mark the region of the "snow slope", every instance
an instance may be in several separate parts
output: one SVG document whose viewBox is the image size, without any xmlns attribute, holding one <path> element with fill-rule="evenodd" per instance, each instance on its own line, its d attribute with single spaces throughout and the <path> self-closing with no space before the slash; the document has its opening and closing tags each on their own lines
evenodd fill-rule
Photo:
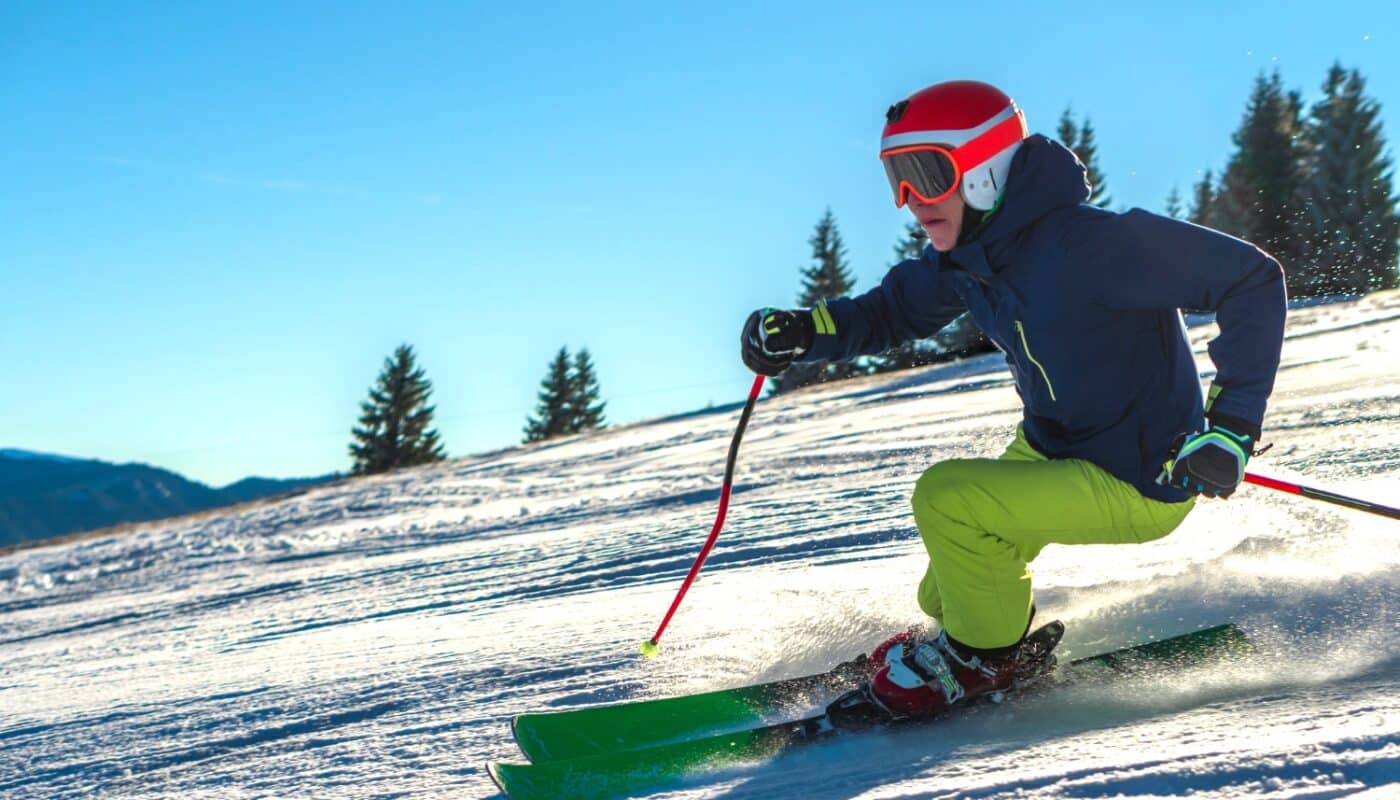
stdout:
<svg viewBox="0 0 1400 800">
<path fill-rule="evenodd" d="M 740 454 L 737 489 L 726 532 L 651 662 L 638 656 L 710 527 L 737 405 L 345 484 L 246 511 L 0 557 L 0 797 L 491 797 L 484 761 L 517 757 L 507 726 L 512 714 L 748 683 L 818 669 L 871 647 L 890 632 L 920 620 L 913 592 L 924 561 L 906 505 L 914 479 L 938 458 L 998 454 L 1018 418 L 1018 401 L 998 355 L 966 363 L 839 384 L 760 403 Z M 1391 521 L 1251 487 L 1229 502 L 1205 502 L 1172 537 L 1143 546 L 1049 548 L 1035 564 L 1041 613 L 1068 622 L 1067 649 L 1080 654 L 1236 619 L 1261 643 L 1262 655 L 1238 665 L 1071 690 L 985 711 L 959 725 L 850 739 L 662 789 L 668 798 L 1123 797 L 1400 797 L 1400 528 Z M 1294 311 L 1266 436 L 1277 444 L 1256 470 L 1400 503 L 1400 293 Z"/>
</svg>

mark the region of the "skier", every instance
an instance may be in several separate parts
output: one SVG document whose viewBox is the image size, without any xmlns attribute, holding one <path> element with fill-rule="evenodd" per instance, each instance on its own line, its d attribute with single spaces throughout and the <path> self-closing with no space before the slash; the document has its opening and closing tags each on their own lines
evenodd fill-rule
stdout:
<svg viewBox="0 0 1400 800">
<path fill-rule="evenodd" d="M 979 695 L 1011 691 L 1034 609 L 1029 564 L 1047 544 L 1143 543 L 1166 536 L 1183 521 L 1198 495 L 1227 498 L 1240 483 L 1255 446 L 1279 361 L 1287 305 L 1279 262 L 1248 243 L 1215 231 L 1137 209 L 1118 214 L 1090 206 L 1085 169 L 1071 151 L 1043 135 L 1029 135 L 1023 114 L 1008 96 L 986 83 L 953 80 L 925 88 L 888 109 L 880 154 L 897 207 L 907 207 L 930 239 L 921 256 L 891 267 L 879 287 L 857 297 L 823 300 L 812 309 L 754 311 L 741 334 L 743 361 L 756 373 L 774 377 L 792 364 L 872 355 L 933 334 L 965 311 L 1004 353 L 1025 410 L 1014 439 L 998 459 L 956 459 L 935 464 L 918 479 L 912 498 L 914 518 L 930 561 L 916 593 L 921 610 L 940 623 L 936 639 L 901 633 L 875 650 L 869 694 L 894 717 L 933 716 Z M 1180 309 L 1215 310 L 1221 334 L 1208 345 L 1217 370 L 1205 402 Z"/>
</svg>

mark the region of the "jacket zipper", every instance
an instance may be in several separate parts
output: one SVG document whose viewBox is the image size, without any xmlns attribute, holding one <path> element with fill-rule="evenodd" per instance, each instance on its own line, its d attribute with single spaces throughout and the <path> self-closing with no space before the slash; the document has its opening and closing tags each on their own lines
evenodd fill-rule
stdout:
<svg viewBox="0 0 1400 800">
<path fill-rule="evenodd" d="M 1052 402 L 1057 402 L 1053 386 L 1044 367 L 1036 360 L 1031 351 L 1028 344 L 1022 323 L 1019 319 L 1013 323 L 1020 337 L 1023 348 L 1028 358 L 1031 362 L 1040 372 L 1047 385 Z"/>
</svg>

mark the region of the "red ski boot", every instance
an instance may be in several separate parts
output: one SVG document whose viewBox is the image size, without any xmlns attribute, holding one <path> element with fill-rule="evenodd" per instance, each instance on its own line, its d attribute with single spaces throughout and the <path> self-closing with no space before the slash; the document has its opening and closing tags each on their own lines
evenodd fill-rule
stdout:
<svg viewBox="0 0 1400 800">
<path fill-rule="evenodd" d="M 996 651 L 972 651 L 942 634 L 931 640 L 910 630 L 897 635 L 878 646 L 869 659 L 859 661 L 870 677 L 866 683 L 838 697 L 826 707 L 825 721 L 834 728 L 855 730 L 881 726 L 897 720 L 935 717 L 956 707 L 980 699 L 999 701 L 1007 692 L 1024 687 L 1052 673 L 1056 663 L 1054 651 L 1064 633 L 1064 624 L 1054 620 L 1029 633 L 1017 645 Z"/>
<path fill-rule="evenodd" d="M 870 667 L 875 671 L 869 683 L 871 699 L 895 718 L 914 718 L 938 716 L 956 705 L 986 695 L 996 701 L 1014 686 L 1020 667 L 1019 646 L 994 654 L 970 654 L 963 651 L 942 632 L 932 640 L 918 641 L 910 631 L 883 643 L 872 655 Z"/>
<path fill-rule="evenodd" d="M 886 660 L 891 650 L 897 646 L 904 648 L 911 647 L 920 638 L 920 634 L 912 628 L 895 635 L 879 645 L 872 651 L 865 663 L 869 678 L 873 678 L 876 673 L 886 665 Z"/>
</svg>

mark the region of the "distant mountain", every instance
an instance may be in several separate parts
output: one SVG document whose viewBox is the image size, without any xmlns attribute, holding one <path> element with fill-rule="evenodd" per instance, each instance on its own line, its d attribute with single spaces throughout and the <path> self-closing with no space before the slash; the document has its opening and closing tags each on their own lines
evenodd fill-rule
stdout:
<svg viewBox="0 0 1400 800">
<path fill-rule="evenodd" d="M 318 477 L 295 479 L 276 479 L 256 477 L 249 477 L 224 487 L 218 491 L 230 497 L 236 498 L 235 502 L 243 502 L 284 493 L 330 481 L 339 476 L 332 474 Z"/>
<path fill-rule="evenodd" d="M 40 453 L 16 449 L 4 448 L 0 448 L 0 458 L 8 458 L 16 460 L 37 460 L 57 462 L 65 462 L 70 463 L 82 461 L 82 459 L 73 458 L 54 454 Z"/>
<path fill-rule="evenodd" d="M 117 464 L 11 449 L 0 449 L 0 546 L 9 545 L 128 522 L 139 522 L 187 514 L 270 496 L 320 483 L 336 476 L 286 480 L 248 478 L 218 490 L 172 472 L 143 464 Z"/>
</svg>

